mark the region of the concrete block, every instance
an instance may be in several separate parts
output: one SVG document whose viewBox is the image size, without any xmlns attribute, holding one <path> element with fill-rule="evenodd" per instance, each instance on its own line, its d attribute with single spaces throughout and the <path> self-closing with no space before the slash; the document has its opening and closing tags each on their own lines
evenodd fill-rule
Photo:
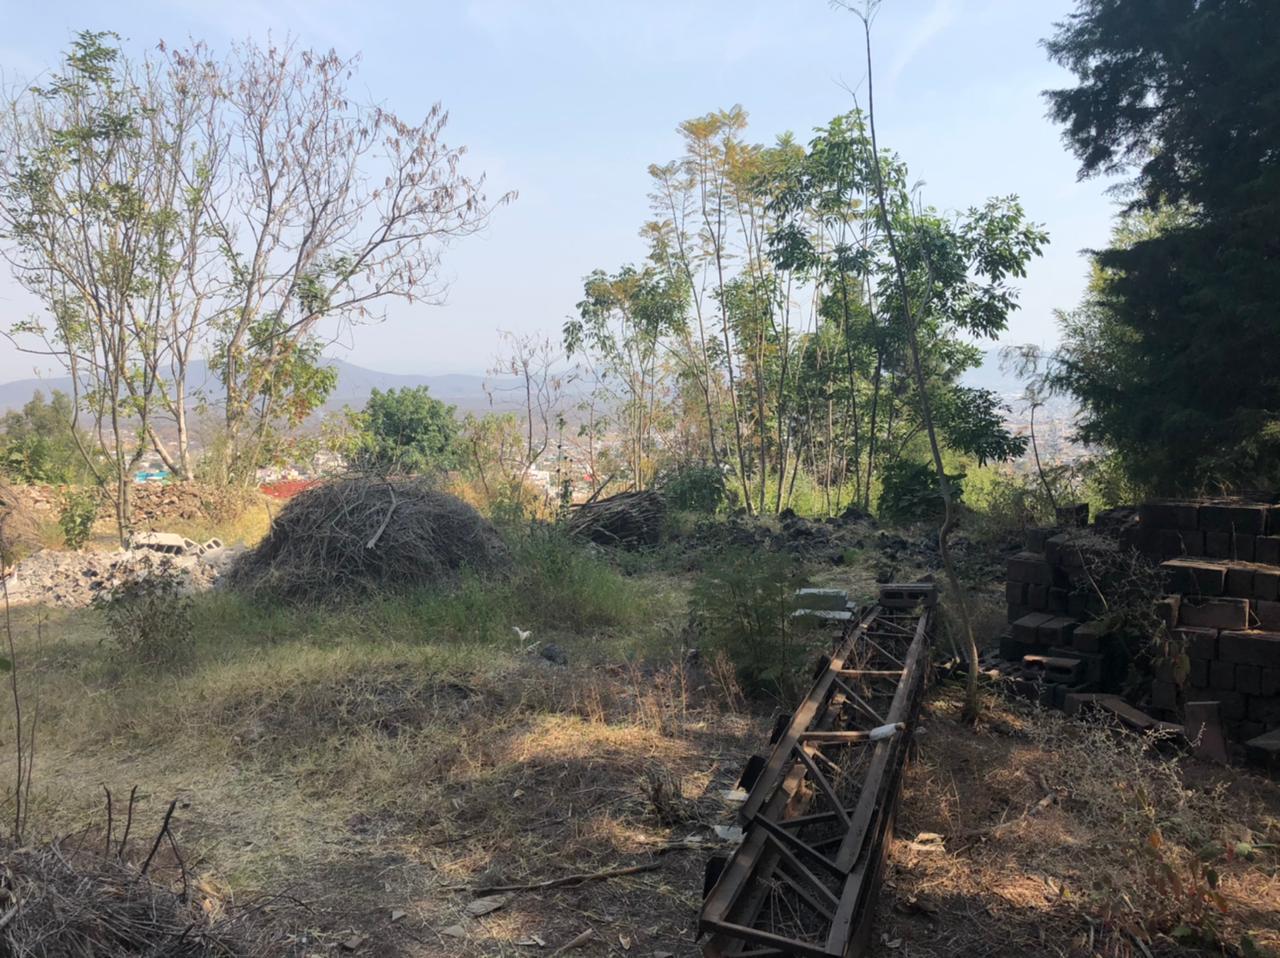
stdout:
<svg viewBox="0 0 1280 958">
<path fill-rule="evenodd" d="M 1247 699 L 1243 694 L 1236 691 L 1221 691 L 1214 694 L 1219 701 L 1222 717 L 1228 721 L 1237 722 L 1245 719 L 1247 715 Z"/>
<path fill-rule="evenodd" d="M 1216 690 L 1234 690 L 1235 665 L 1231 663 L 1220 661 L 1211 661 L 1209 665 L 1209 688 Z"/>
<path fill-rule="evenodd" d="M 1073 633 L 1072 646 L 1077 651 L 1087 653 L 1096 653 L 1101 650 L 1103 630 L 1102 626 L 1096 622 L 1084 622 L 1077 625 Z"/>
<path fill-rule="evenodd" d="M 1020 606 L 1010 605 L 1007 610 L 1006 621 L 1011 624 L 1018 620 L 1035 611 L 1028 606 Z"/>
<path fill-rule="evenodd" d="M 1041 612 L 1047 611 L 1049 603 L 1048 599 L 1049 587 L 1042 584 L 1034 583 L 1027 583 L 1027 603 L 1028 607 Z"/>
<path fill-rule="evenodd" d="M 1261 694 L 1262 684 L 1262 667 L 1256 665 L 1238 664 L 1235 670 L 1235 689 L 1247 695 L 1256 696 Z"/>
<path fill-rule="evenodd" d="M 1033 645 L 1038 642 L 1038 630 L 1041 625 L 1054 618 L 1044 613 L 1033 613 L 1023 617 L 1012 623 L 1014 638 Z"/>
<path fill-rule="evenodd" d="M 1224 595 L 1243 598 L 1252 598 L 1254 589 L 1254 569 L 1248 566 L 1232 565 L 1227 568 L 1226 573 Z"/>
<path fill-rule="evenodd" d="M 1255 558 L 1255 546 L 1256 536 L 1250 534 L 1234 533 L 1232 543 L 1232 554 L 1231 558 L 1238 561 L 1253 562 Z"/>
<path fill-rule="evenodd" d="M 1212 701 L 1187 702 L 1185 709 L 1185 736 L 1192 746 L 1194 754 L 1200 759 L 1225 764 L 1230 760 L 1221 723 L 1219 703 Z"/>
<path fill-rule="evenodd" d="M 1274 565 L 1280 565 L 1280 534 L 1255 537 L 1255 561 L 1263 564 Z"/>
<path fill-rule="evenodd" d="M 1280 630 L 1280 602 L 1260 600 L 1253 603 L 1253 611 L 1259 627 L 1263 629 L 1269 629 Z"/>
<path fill-rule="evenodd" d="M 1178 621 L 1178 611 L 1180 603 L 1180 595 L 1170 595 L 1157 600 L 1155 607 L 1156 614 L 1169 630 L 1175 629 Z"/>
<path fill-rule="evenodd" d="M 1016 555 L 1007 562 L 1007 579 L 1049 586 L 1054 583 L 1053 568 L 1041 554 L 1025 552 Z"/>
<path fill-rule="evenodd" d="M 1228 559 L 1233 558 L 1232 541 L 1232 532 L 1207 532 L 1205 536 L 1205 554 L 1211 558 Z"/>
<path fill-rule="evenodd" d="M 1156 680 L 1151 683 L 1151 704 L 1153 708 L 1165 711 L 1177 711 L 1177 685 L 1171 681 Z"/>
<path fill-rule="evenodd" d="M 1191 659 L 1188 679 L 1191 686 L 1197 689 L 1204 689 L 1209 687 L 1209 672 L 1210 664 L 1208 660 L 1202 659 Z"/>
<path fill-rule="evenodd" d="M 1027 604 L 1027 584 L 1023 582 L 1011 581 L 1006 582 L 1006 603 L 1009 605 L 1023 605 Z"/>
<path fill-rule="evenodd" d="M 999 643 L 999 652 L 1001 659 L 1012 662 L 1021 662 L 1024 656 L 1033 652 L 1037 646 L 1010 636 L 1001 636 Z"/>
<path fill-rule="evenodd" d="M 1048 655 L 1030 654 L 1023 657 L 1023 667 L 1029 671 L 1043 673 L 1046 682 L 1073 685 L 1081 681 L 1083 670 L 1081 660 L 1077 658 Z"/>
<path fill-rule="evenodd" d="M 1074 620 L 1061 616 L 1051 618 L 1037 626 L 1037 636 L 1040 642 L 1046 644 L 1054 646 L 1063 646 L 1071 644 L 1073 634 L 1078 623 Z"/>
<path fill-rule="evenodd" d="M 1247 707 L 1249 719 L 1261 723 L 1267 727 L 1273 727 L 1280 723 L 1280 698 L 1255 696 L 1249 699 Z"/>
<path fill-rule="evenodd" d="M 1162 563 L 1161 567 L 1169 576 L 1171 590 L 1176 593 L 1191 595 L 1220 596 L 1224 592 L 1227 568 L 1224 564 L 1191 559 L 1171 559 Z"/>
<path fill-rule="evenodd" d="M 1054 529 L 1047 527 L 1027 527 L 1024 533 L 1024 544 L 1026 552 L 1037 553 L 1043 553 L 1047 539 L 1054 534 Z"/>
<path fill-rule="evenodd" d="M 1222 661 L 1268 668 L 1280 668 L 1280 633 L 1257 630 L 1223 631 L 1219 638 L 1219 656 Z"/>
<path fill-rule="evenodd" d="M 1189 599 L 1184 597 L 1179 608 L 1179 625 L 1184 626 L 1223 629 L 1243 629 L 1248 627 L 1249 617 L 1249 601 L 1245 599 L 1231 598 L 1208 598 Z"/>
<path fill-rule="evenodd" d="M 1220 504 L 1201 504 L 1198 511 L 1198 527 L 1207 532 L 1241 533 L 1255 535 L 1266 534 L 1268 515 L 1271 507 L 1266 504 L 1244 503 Z"/>
<path fill-rule="evenodd" d="M 1188 655 L 1195 659 L 1213 660 L 1217 658 L 1218 630 L 1194 627 L 1179 627 L 1175 632 L 1175 636 L 1179 639 Z"/>
<path fill-rule="evenodd" d="M 1251 763 L 1271 771 L 1280 771 L 1280 728 L 1249 739 L 1245 741 L 1246 758 Z"/>
<path fill-rule="evenodd" d="M 1155 500 L 1138 506 L 1139 521 L 1149 528 L 1194 530 L 1198 528 L 1198 502 L 1183 500 Z"/>
<path fill-rule="evenodd" d="M 1068 607 L 1068 590 L 1057 587 L 1048 589 L 1048 606 L 1047 611 L 1059 615 L 1065 615 Z"/>
<path fill-rule="evenodd" d="M 824 610 L 844 611 L 848 605 L 848 594 L 844 590 L 824 588 L 804 588 L 796 590 L 794 597 L 794 604 L 797 609 Z"/>
<path fill-rule="evenodd" d="M 1268 601 L 1275 601 L 1280 598 L 1280 569 L 1270 569 L 1255 565 L 1252 581 L 1253 590 L 1252 597 L 1256 599 Z"/>
<path fill-rule="evenodd" d="M 1275 696 L 1280 695 L 1280 669 L 1264 668 L 1261 673 L 1261 683 L 1260 694 L 1267 696 Z"/>
</svg>

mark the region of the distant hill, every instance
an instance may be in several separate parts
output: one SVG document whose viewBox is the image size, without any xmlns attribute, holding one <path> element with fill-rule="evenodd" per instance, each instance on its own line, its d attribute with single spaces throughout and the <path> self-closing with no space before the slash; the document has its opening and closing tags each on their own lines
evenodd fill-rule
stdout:
<svg viewBox="0 0 1280 958">
<path fill-rule="evenodd" d="M 426 385 L 433 396 L 457 407 L 460 413 L 515 409 L 518 404 L 510 398 L 509 389 L 517 383 L 511 379 L 493 378 L 470 374 L 447 374 L 433 375 L 397 374 L 375 371 L 334 358 L 327 364 L 338 371 L 338 384 L 325 405 L 326 410 L 339 409 L 345 405 L 358 408 L 364 404 L 373 389 L 383 390 Z M 0 413 L 19 408 L 28 402 L 37 389 L 47 396 L 55 389 L 70 393 L 71 381 L 69 376 L 21 379 L 0 384 Z M 204 388 L 216 399 L 219 387 L 205 362 L 192 364 L 190 379 L 194 390 Z M 492 405 L 484 388 L 486 381 L 495 392 Z"/>
</svg>

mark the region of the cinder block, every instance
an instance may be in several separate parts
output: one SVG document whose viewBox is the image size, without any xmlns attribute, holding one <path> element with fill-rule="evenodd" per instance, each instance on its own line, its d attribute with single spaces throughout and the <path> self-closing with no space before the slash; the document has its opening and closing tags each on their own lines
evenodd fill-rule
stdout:
<svg viewBox="0 0 1280 958">
<path fill-rule="evenodd" d="M 1027 584 L 1023 582 L 1013 581 L 1006 582 L 1006 601 L 1008 605 L 1023 605 L 1027 604 Z"/>
<path fill-rule="evenodd" d="M 1073 633 L 1072 647 L 1078 652 L 1091 653 L 1096 653 L 1100 651 L 1102 642 L 1103 628 L 1098 622 L 1084 622 L 1077 625 Z"/>
<path fill-rule="evenodd" d="M 1065 646 L 1070 644 L 1078 622 L 1062 616 L 1055 616 L 1037 626 L 1037 637 L 1041 643 L 1053 646 Z"/>
<path fill-rule="evenodd" d="M 1062 648 L 1054 647 L 1049 649 L 1049 655 L 1056 658 L 1074 660 L 1079 662 L 1078 682 L 1086 685 L 1095 686 L 1103 681 L 1104 673 L 1104 656 L 1096 653 L 1083 653 L 1072 648 Z"/>
<path fill-rule="evenodd" d="M 1190 559 L 1171 559 L 1162 563 L 1161 568 L 1170 576 L 1170 587 L 1173 592 L 1192 595 L 1218 596 L 1224 592 L 1227 568 L 1222 564 Z"/>
<path fill-rule="evenodd" d="M 1247 695 L 1260 695 L 1262 686 L 1262 675 L 1263 669 L 1259 666 L 1254 665 L 1238 664 L 1235 671 L 1235 689 Z"/>
<path fill-rule="evenodd" d="M 1209 687 L 1216 690 L 1234 690 L 1235 668 L 1234 664 L 1218 660 L 1209 663 Z"/>
<path fill-rule="evenodd" d="M 1249 598 L 1253 597 L 1254 581 L 1254 571 L 1251 567 L 1234 565 L 1227 568 L 1224 594 L 1231 597 Z"/>
<path fill-rule="evenodd" d="M 1265 727 L 1272 727 L 1280 722 L 1280 698 L 1256 696 L 1249 699 L 1247 707 L 1247 714 L 1251 720 L 1262 723 Z"/>
<path fill-rule="evenodd" d="M 1244 719 L 1247 714 L 1247 698 L 1241 693 L 1230 690 L 1224 690 L 1215 695 L 1220 704 L 1220 710 L 1224 719 L 1237 722 Z"/>
<path fill-rule="evenodd" d="M 1205 554 L 1211 558 L 1232 559 L 1232 532 L 1206 532 L 1205 541 Z"/>
<path fill-rule="evenodd" d="M 1198 509 L 1199 528 L 1207 532 L 1220 532 L 1256 535 L 1266 534 L 1268 514 L 1271 506 L 1265 504 L 1235 503 L 1233 504 L 1203 504 Z"/>
<path fill-rule="evenodd" d="M 1194 627 L 1179 627 L 1175 633 L 1182 643 L 1186 653 L 1194 659 L 1212 660 L 1217 658 L 1218 630 Z"/>
<path fill-rule="evenodd" d="M 1007 611 L 1007 622 L 1011 624 L 1033 612 L 1029 606 L 1019 606 L 1009 605 Z"/>
<path fill-rule="evenodd" d="M 1043 553 L 1047 539 L 1054 534 L 1054 529 L 1047 527 L 1027 527 L 1024 533 L 1024 544 L 1026 552 L 1037 553 Z"/>
<path fill-rule="evenodd" d="M 1077 590 L 1070 593 L 1067 600 L 1067 615 L 1072 618 L 1083 619 L 1087 617 L 1088 613 L 1088 597 L 1086 593 Z"/>
<path fill-rule="evenodd" d="M 1261 673 L 1261 685 L 1260 694 L 1267 696 L 1273 696 L 1280 695 L 1280 669 L 1276 669 L 1264 668 Z"/>
<path fill-rule="evenodd" d="M 1011 636 L 1001 636 L 999 643 L 999 654 L 1002 659 L 1012 662 L 1021 662 L 1024 656 L 1032 652 L 1036 648 L 1033 644 L 1017 639 Z"/>
<path fill-rule="evenodd" d="M 1198 528 L 1198 504 L 1193 501 L 1167 500 L 1156 500 L 1141 504 L 1138 508 L 1139 521 L 1149 528 L 1192 530 Z"/>
<path fill-rule="evenodd" d="M 1267 524 L 1267 534 L 1270 536 L 1280 536 L 1280 505 L 1272 505 L 1268 507 Z"/>
<path fill-rule="evenodd" d="M 1048 611 L 1053 614 L 1062 615 L 1066 615 L 1068 604 L 1068 591 L 1063 588 L 1055 588 L 1048 589 Z"/>
<path fill-rule="evenodd" d="M 1054 580 L 1052 567 L 1040 554 L 1024 552 L 1019 554 L 1008 560 L 1007 569 L 1007 579 L 1050 586 Z"/>
<path fill-rule="evenodd" d="M 1204 689 L 1209 687 L 1209 670 L 1210 664 L 1208 660 L 1202 659 L 1191 659 L 1190 662 L 1189 682 L 1192 687 L 1199 689 Z"/>
<path fill-rule="evenodd" d="M 1179 608 L 1179 625 L 1208 628 L 1241 630 L 1247 628 L 1249 620 L 1249 601 L 1245 599 L 1231 598 L 1210 598 L 1188 599 L 1184 597 Z"/>
<path fill-rule="evenodd" d="M 1280 565 L 1280 534 L 1255 537 L 1255 561 L 1263 564 L 1274 565 Z M 1271 507 L 1275 510 L 1280 507 Z"/>
<path fill-rule="evenodd" d="M 1151 704 L 1153 708 L 1169 711 L 1177 710 L 1177 685 L 1170 681 L 1157 680 L 1152 682 L 1151 689 Z"/>
<path fill-rule="evenodd" d="M 1256 535 L 1236 533 L 1233 537 L 1232 558 L 1238 561 L 1254 562 L 1255 557 L 1255 549 Z"/>
<path fill-rule="evenodd" d="M 1053 617 L 1043 613 L 1032 613 L 1019 619 L 1012 623 L 1013 638 L 1033 645 L 1038 643 L 1038 630 L 1041 625 L 1050 621 Z"/>
<path fill-rule="evenodd" d="M 1180 603 L 1180 595 L 1170 595 L 1159 599 L 1155 605 L 1156 614 L 1165 625 L 1167 629 L 1171 630 L 1176 627 L 1178 620 L 1178 611 Z"/>
<path fill-rule="evenodd" d="M 1253 598 L 1261 600 L 1274 601 L 1280 598 L 1280 570 L 1274 570 L 1255 566 L 1252 582 L 1253 588 Z"/>
<path fill-rule="evenodd" d="M 1260 601 L 1253 602 L 1253 611 L 1259 627 L 1263 629 L 1271 629 L 1280 630 L 1280 602 Z"/>
<path fill-rule="evenodd" d="M 1027 583 L 1027 603 L 1028 607 L 1036 611 L 1045 612 L 1048 608 L 1048 597 L 1049 587 L 1042 584 L 1034 583 Z"/>
<path fill-rule="evenodd" d="M 1222 661 L 1273 668 L 1280 668 L 1280 633 L 1252 630 L 1247 631 L 1222 631 L 1219 640 L 1219 656 Z"/>
</svg>

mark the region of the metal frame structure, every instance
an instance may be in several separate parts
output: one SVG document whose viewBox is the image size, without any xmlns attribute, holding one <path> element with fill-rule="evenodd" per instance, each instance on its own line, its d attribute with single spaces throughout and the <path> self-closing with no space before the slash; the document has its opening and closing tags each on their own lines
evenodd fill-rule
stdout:
<svg viewBox="0 0 1280 958">
<path fill-rule="evenodd" d="M 708 958 L 771 958 L 788 955 L 851 958 L 865 950 L 909 741 L 918 714 L 928 668 L 935 589 L 931 584 L 892 585 L 894 592 L 844 629 L 831 655 L 821 660 L 813 685 L 792 715 L 782 716 L 775 727 L 770 755 L 750 759 L 739 786 L 749 793 L 739 815 L 745 838 L 727 861 L 709 865 L 707 893 L 699 920 L 699 933 L 710 935 L 702 950 Z M 905 588 L 915 601 L 902 601 Z"/>
</svg>

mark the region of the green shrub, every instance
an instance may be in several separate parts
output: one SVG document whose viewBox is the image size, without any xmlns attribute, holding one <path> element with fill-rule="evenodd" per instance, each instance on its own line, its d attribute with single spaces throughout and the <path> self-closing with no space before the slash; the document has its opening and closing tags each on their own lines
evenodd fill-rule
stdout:
<svg viewBox="0 0 1280 958">
<path fill-rule="evenodd" d="M 78 549 L 89 539 L 98 511 L 98 497 L 92 490 L 68 491 L 63 497 L 60 505 L 58 522 L 63 534 L 64 542 L 68 548 Z"/>
<path fill-rule="evenodd" d="M 723 474 L 717 467 L 710 465 L 688 465 L 680 467 L 661 478 L 658 484 L 659 489 L 669 506 L 674 509 L 709 514 L 715 513 L 726 500 L 726 488 Z"/>
<path fill-rule="evenodd" d="M 733 664 L 744 691 L 773 694 L 788 699 L 792 694 L 811 650 L 806 639 L 809 632 L 793 619 L 794 593 L 806 583 L 802 567 L 789 555 L 768 553 L 742 552 L 723 556 L 711 563 L 693 587 L 691 598 L 691 629 L 700 648 L 706 652 L 723 652 Z"/>
<path fill-rule="evenodd" d="M 899 459 L 887 465 L 882 473 L 882 485 L 878 508 L 879 518 L 896 523 L 906 523 L 941 520 L 944 510 L 944 504 L 938 489 L 937 475 L 933 466 Z M 952 484 L 953 499 L 958 502 L 962 499 L 964 473 L 947 474 Z"/>
<path fill-rule="evenodd" d="M 104 617 L 109 642 L 132 663 L 147 666 L 171 666 L 185 661 L 190 655 L 193 645 L 192 599 L 183 592 L 181 574 L 169 559 L 157 566 L 126 573 L 112 586 L 101 591 L 94 597 L 93 605 Z"/>
</svg>

